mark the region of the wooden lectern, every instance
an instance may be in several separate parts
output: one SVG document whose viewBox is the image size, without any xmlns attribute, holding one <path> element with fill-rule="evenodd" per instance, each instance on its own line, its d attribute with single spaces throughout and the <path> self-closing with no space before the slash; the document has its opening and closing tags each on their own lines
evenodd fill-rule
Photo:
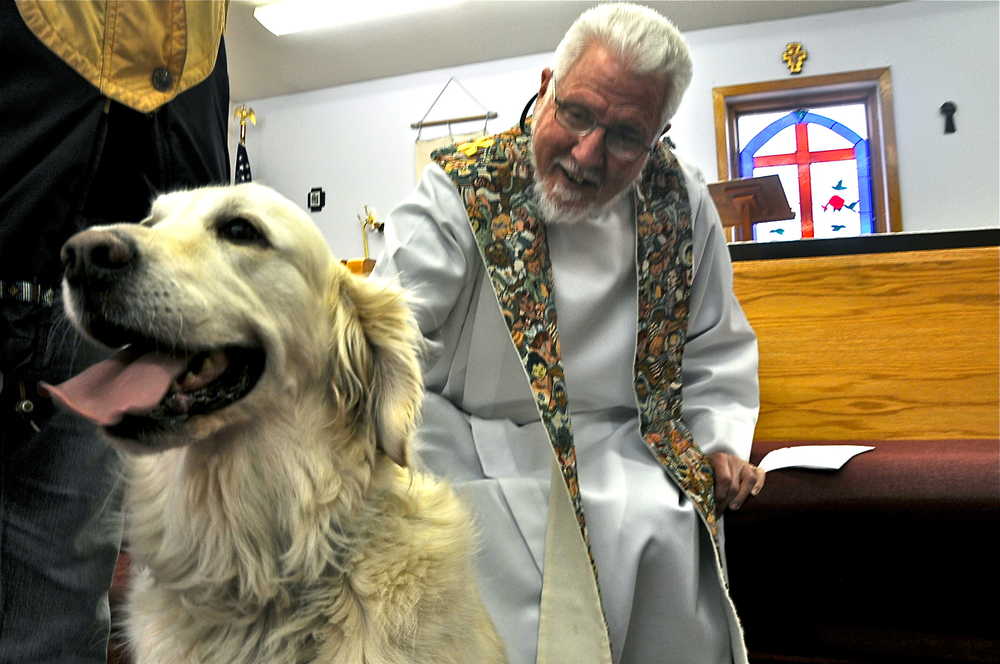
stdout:
<svg viewBox="0 0 1000 664">
<path fill-rule="evenodd" d="M 795 214 L 790 208 L 778 175 L 769 175 L 760 177 L 732 180 L 709 184 L 708 189 L 717 208 L 724 227 L 733 227 L 733 241 L 753 241 L 753 224 L 770 221 L 780 221 L 794 218 Z"/>
</svg>

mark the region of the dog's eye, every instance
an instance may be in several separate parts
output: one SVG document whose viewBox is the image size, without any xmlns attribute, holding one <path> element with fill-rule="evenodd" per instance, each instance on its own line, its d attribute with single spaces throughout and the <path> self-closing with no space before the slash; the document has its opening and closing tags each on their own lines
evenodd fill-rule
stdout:
<svg viewBox="0 0 1000 664">
<path fill-rule="evenodd" d="M 237 244 L 256 244 L 267 247 L 268 243 L 266 239 L 256 226 L 246 219 L 237 217 L 224 221 L 218 225 L 217 232 L 221 238 Z"/>
</svg>

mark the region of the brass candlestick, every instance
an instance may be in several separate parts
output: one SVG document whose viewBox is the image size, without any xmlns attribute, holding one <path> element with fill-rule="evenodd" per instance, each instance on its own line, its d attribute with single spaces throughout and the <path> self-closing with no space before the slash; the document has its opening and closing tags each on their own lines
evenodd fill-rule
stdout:
<svg viewBox="0 0 1000 664">
<path fill-rule="evenodd" d="M 369 259 L 369 249 L 367 233 L 369 228 L 375 231 L 381 232 L 384 228 L 384 224 L 376 221 L 374 214 L 366 204 L 363 208 L 363 215 L 358 215 L 361 225 L 362 236 L 363 254 L 364 259 Z"/>
</svg>

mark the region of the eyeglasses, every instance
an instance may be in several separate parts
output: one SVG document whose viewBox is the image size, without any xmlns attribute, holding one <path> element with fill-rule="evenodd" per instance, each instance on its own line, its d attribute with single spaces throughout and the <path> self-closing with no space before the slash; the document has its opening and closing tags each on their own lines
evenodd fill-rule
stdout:
<svg viewBox="0 0 1000 664">
<path fill-rule="evenodd" d="M 604 145 L 610 154 L 624 161 L 631 161 L 645 154 L 652 154 L 654 150 L 644 139 L 637 128 L 627 125 L 608 125 L 599 123 L 593 110 L 584 105 L 559 99 L 555 92 L 555 81 L 553 78 L 553 96 L 556 108 L 553 115 L 562 127 L 580 136 L 585 136 L 598 127 L 605 129 Z"/>
</svg>

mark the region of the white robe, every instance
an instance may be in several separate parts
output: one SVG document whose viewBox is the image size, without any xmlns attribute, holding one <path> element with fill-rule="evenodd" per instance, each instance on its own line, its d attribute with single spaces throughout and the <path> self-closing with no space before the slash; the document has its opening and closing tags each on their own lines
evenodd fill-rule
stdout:
<svg viewBox="0 0 1000 664">
<path fill-rule="evenodd" d="M 637 313 L 634 217 L 629 196 L 605 216 L 573 226 L 547 225 L 547 235 L 554 276 L 554 292 L 581 491 L 615 663 L 724 664 L 746 660 L 742 637 L 710 539 L 690 501 L 669 478 L 641 440 L 632 383 Z M 426 341 L 425 380 L 428 390 L 417 450 L 422 462 L 433 472 L 449 478 L 475 509 L 482 545 L 477 561 L 483 597 L 506 644 L 511 664 L 535 663 L 548 496 L 551 448 L 498 306 L 456 186 L 438 165 L 427 167 L 418 188 L 392 212 L 386 226 L 386 245 L 373 276 L 395 276 L 411 292 L 416 315 Z M 731 290 L 731 266 L 717 214 L 699 173 L 684 167 L 692 213 L 695 273 L 683 365 L 683 417 L 703 452 L 727 451 L 748 459 L 758 408 L 756 340 Z"/>
</svg>

